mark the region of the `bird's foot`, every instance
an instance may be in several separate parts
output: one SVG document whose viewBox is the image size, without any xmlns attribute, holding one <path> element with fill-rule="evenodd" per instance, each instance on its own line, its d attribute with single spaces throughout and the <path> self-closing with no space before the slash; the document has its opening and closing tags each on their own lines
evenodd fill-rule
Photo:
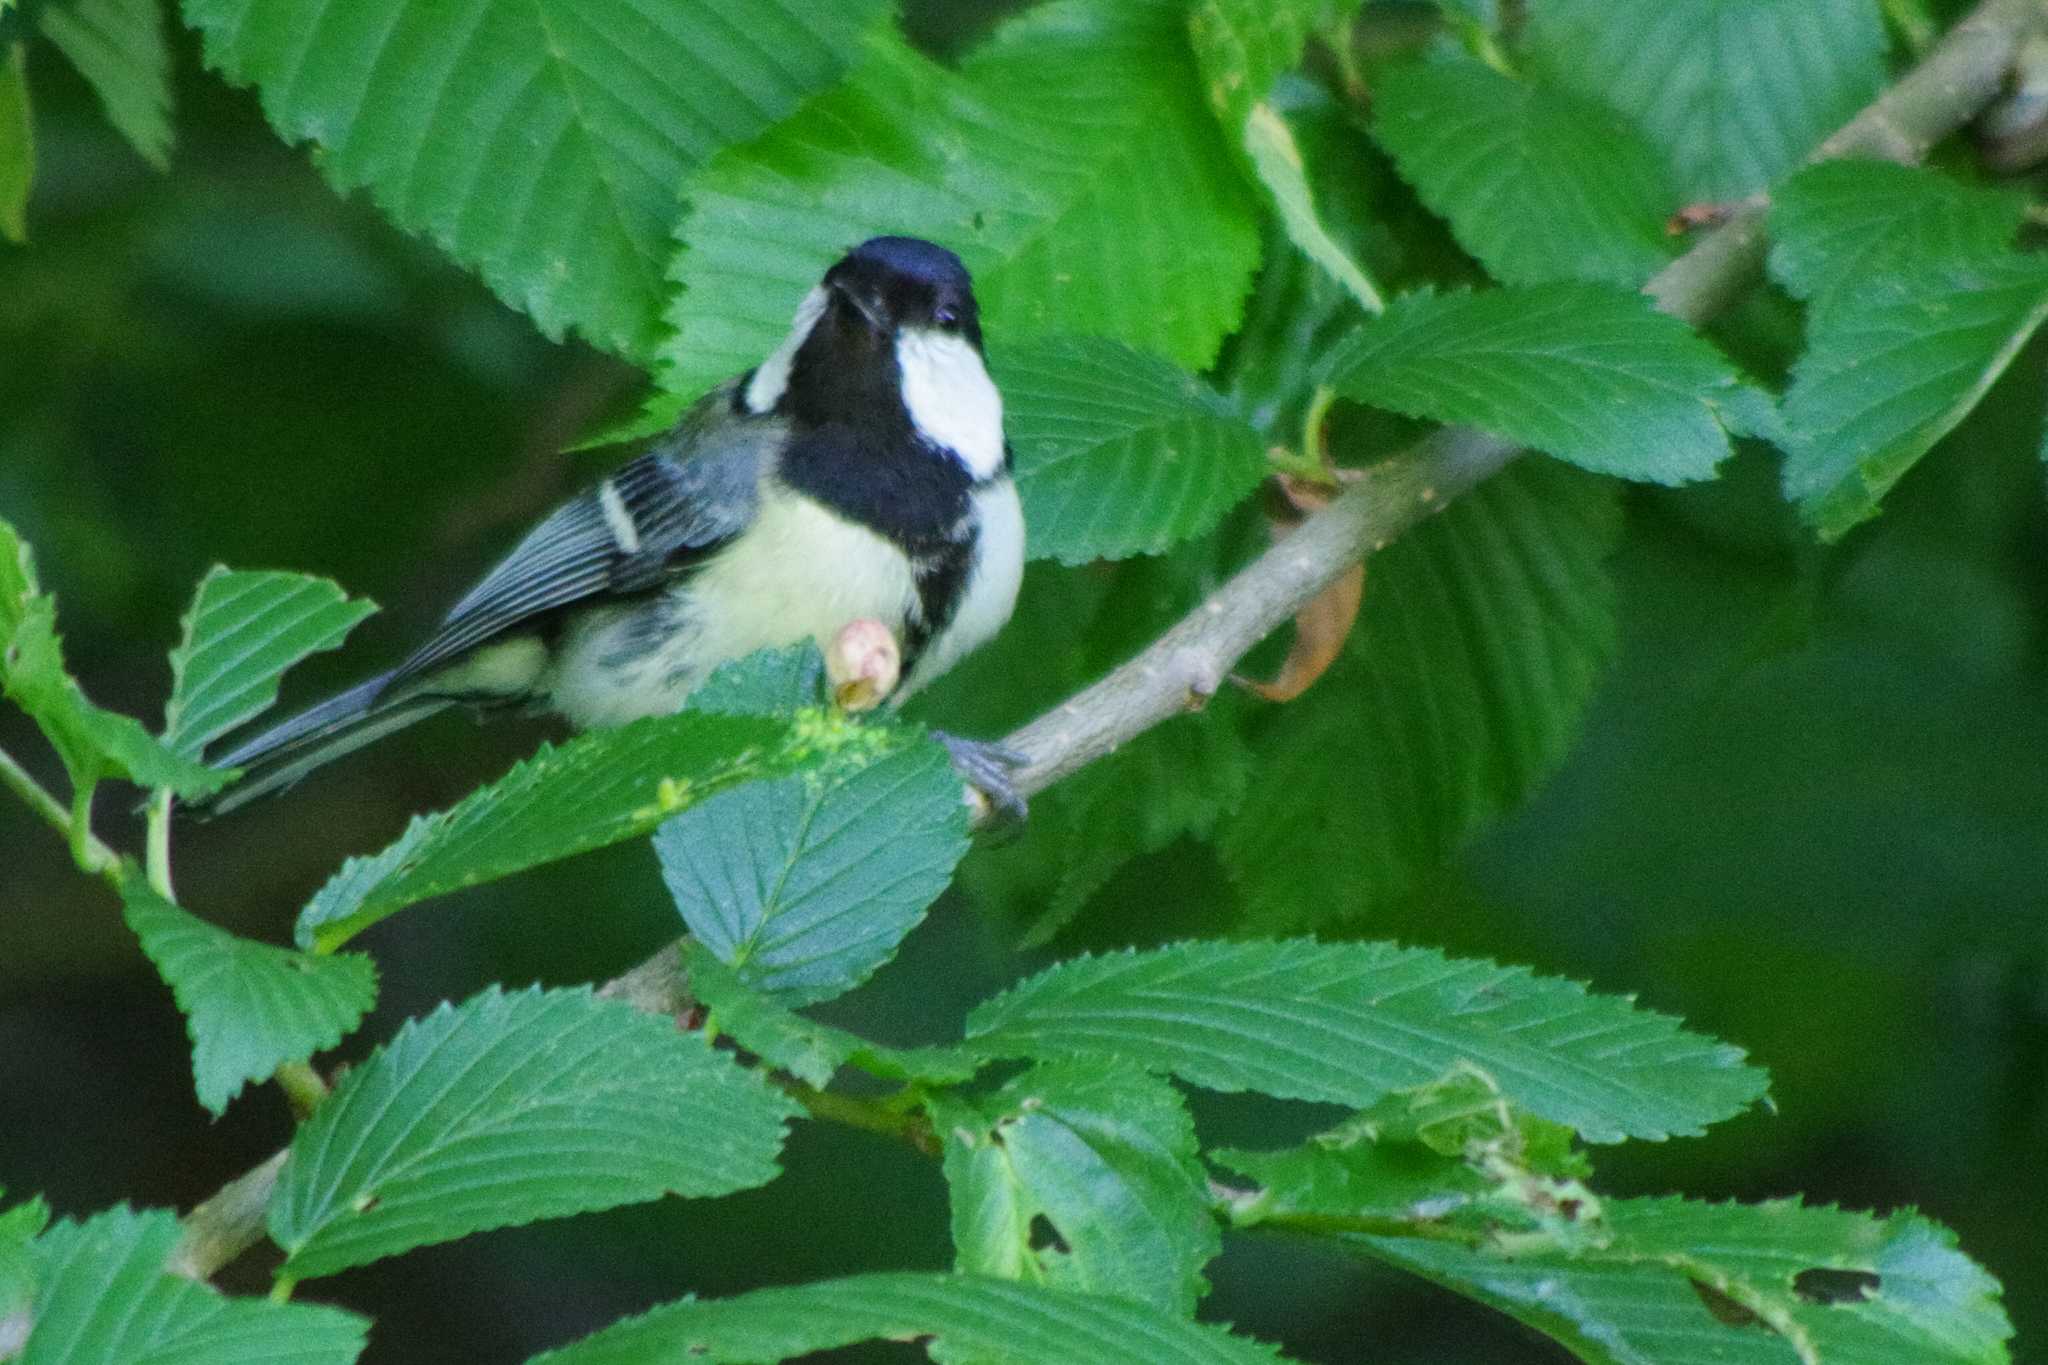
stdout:
<svg viewBox="0 0 2048 1365">
<path fill-rule="evenodd" d="M 1029 756 L 998 742 L 972 740 L 940 731 L 932 731 L 932 736 L 946 748 L 956 771 L 965 782 L 985 799 L 991 812 L 1006 821 L 1022 823 L 1029 811 L 1026 800 L 1013 783 L 1013 771 L 1029 765 Z"/>
</svg>

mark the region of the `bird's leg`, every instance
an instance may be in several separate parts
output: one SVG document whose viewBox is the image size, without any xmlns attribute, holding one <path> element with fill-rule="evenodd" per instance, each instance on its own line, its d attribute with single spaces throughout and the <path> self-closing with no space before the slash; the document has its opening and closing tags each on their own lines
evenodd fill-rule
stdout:
<svg viewBox="0 0 2048 1365">
<path fill-rule="evenodd" d="M 947 749 L 956 771 L 963 780 L 986 798 L 992 811 L 1008 821 L 1023 822 L 1028 814 L 1027 800 L 1017 789 L 1012 778 L 1014 770 L 1027 766 L 1030 760 L 1028 755 L 995 741 L 977 741 L 933 729 L 930 734 Z"/>
<path fill-rule="evenodd" d="M 834 703 L 850 713 L 871 711 L 880 706 L 896 686 L 900 678 L 901 652 L 893 633 L 877 619 L 859 618 L 844 625 L 825 646 L 826 673 Z M 1027 803 L 1010 778 L 1013 770 L 1027 765 L 1029 756 L 996 742 L 971 740 L 933 729 L 930 734 L 946 748 L 961 779 L 985 798 L 991 810 L 1008 822 L 1022 823 L 1027 814 Z"/>
</svg>

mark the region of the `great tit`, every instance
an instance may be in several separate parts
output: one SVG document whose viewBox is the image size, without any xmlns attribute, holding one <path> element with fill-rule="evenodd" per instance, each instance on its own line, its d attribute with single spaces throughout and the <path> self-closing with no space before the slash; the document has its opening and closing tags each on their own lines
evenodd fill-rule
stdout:
<svg viewBox="0 0 2048 1365">
<path fill-rule="evenodd" d="M 789 334 L 762 363 L 708 393 L 647 450 L 545 518 L 449 611 L 437 630 L 400 664 L 247 741 L 214 760 L 245 775 L 199 809 L 217 815 L 289 786 L 315 768 L 451 705 L 553 710 L 581 729 L 677 711 L 714 668 L 758 649 L 815 638 L 823 648 L 849 622 L 870 618 L 888 626 L 901 652 L 900 702 L 994 635 L 1010 617 L 1021 579 L 1025 533 L 998 391 L 985 365 L 979 314 L 969 275 L 956 254 L 924 240 L 885 235 L 856 246 L 798 304 Z M 1005 766 L 1019 760 L 999 747 L 941 735 L 963 775 L 1000 806 L 1022 811 Z"/>
</svg>

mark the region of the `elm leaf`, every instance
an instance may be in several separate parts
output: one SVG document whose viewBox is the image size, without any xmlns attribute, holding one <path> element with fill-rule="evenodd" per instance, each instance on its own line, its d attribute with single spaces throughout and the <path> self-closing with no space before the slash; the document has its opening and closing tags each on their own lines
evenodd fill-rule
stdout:
<svg viewBox="0 0 2048 1365">
<path fill-rule="evenodd" d="M 1324 944 L 1300 940 L 1183 943 L 1154 950 L 1077 958 L 1048 969 L 974 1009 L 967 1024 L 968 1046 L 993 1057 L 1118 1058 L 1210 1088 L 1366 1107 L 1389 1092 L 1432 1082 L 1459 1060 L 1482 1067 L 1514 1104 L 1599 1142 L 1689 1134 L 1744 1110 L 1765 1091 L 1764 1073 L 1744 1064 L 1740 1049 L 1682 1030 L 1676 1021 L 1529 971 L 1381 943 Z"/>
<path fill-rule="evenodd" d="M 1029 553 L 1072 564 L 1160 551 L 1213 528 L 1226 511 L 1250 493 L 1266 470 L 1265 446 L 1255 431 L 1201 381 L 1164 361 L 1111 341 L 1092 338 L 1056 338 L 1027 342 L 1006 352 L 998 373 L 1007 401 L 1008 429 L 1016 448 L 1016 479 L 1025 510 Z"/>
<path fill-rule="evenodd" d="M 594 997 L 587 989 L 504 993 L 494 988 L 406 1025 L 392 1041 L 348 1073 L 294 1137 L 268 1214 L 271 1237 L 288 1252 L 283 1273 L 297 1277 L 324 1275 L 470 1232 L 653 1199 L 667 1193 L 706 1198 L 760 1185 L 774 1178 L 786 1122 L 798 1112 L 794 1101 L 672 1021 Z"/>
<path fill-rule="evenodd" d="M 161 898 L 136 876 L 123 887 L 124 917 L 175 996 L 192 1040 L 195 1083 L 200 1103 L 218 1115 L 248 1082 L 265 1080 L 283 1064 L 302 1060 L 341 1041 L 376 1001 L 375 965 L 365 954 L 312 955 L 241 938 Z"/>
<path fill-rule="evenodd" d="M 600 347 L 644 362 L 657 342 L 668 235 L 683 211 L 677 190 L 690 170 L 771 126 L 837 79 L 886 8 L 877 0 L 549 0 L 506 6 L 487 0 L 189 0 L 183 12 L 203 36 L 207 61 L 237 84 L 256 86 L 269 121 L 287 140 L 315 143 L 321 172 L 341 191 L 363 188 L 398 225 L 430 237 L 555 339 L 572 328 Z"/>
</svg>

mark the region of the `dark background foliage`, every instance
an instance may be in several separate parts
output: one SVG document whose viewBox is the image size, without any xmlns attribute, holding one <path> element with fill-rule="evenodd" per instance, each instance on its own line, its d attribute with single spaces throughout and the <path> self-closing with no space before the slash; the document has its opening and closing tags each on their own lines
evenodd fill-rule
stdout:
<svg viewBox="0 0 2048 1365">
<path fill-rule="evenodd" d="M 2038 1244 L 2048 1138 L 2048 522 L 2039 457 L 2045 351 L 2036 342 L 1978 411 L 1901 485 L 1878 520 L 1823 554 L 1791 522 L 1768 451 L 1744 450 L 1721 482 L 1683 491 L 1631 490 L 1619 554 L 1621 643 L 1568 760 L 1534 798 L 1404 903 L 1342 927 L 1587 979 L 1744 1045 L 1772 1072 L 1778 1104 L 1692 1139 L 1602 1153 L 1606 1187 L 1924 1208 L 2005 1282 L 2021 1360 L 2048 1325 L 2048 1262 Z M 558 447 L 636 394 L 635 373 L 578 345 L 550 345 L 454 265 L 327 187 L 263 125 L 252 98 L 206 77 L 188 40 L 181 46 L 176 174 L 156 176 L 109 129 L 87 89 L 56 62 L 35 72 L 41 163 L 28 249 L 0 249 L 0 509 L 38 548 L 45 581 L 61 595 L 72 665 L 102 703 L 147 715 L 167 684 L 161 661 L 192 581 L 212 562 L 328 574 L 387 609 L 357 636 L 350 659 L 390 656 L 527 520 L 591 468 Z M 877 1138 L 812 1123 L 797 1128 L 782 1181 L 724 1200 L 658 1204 L 480 1236 L 340 1277 L 322 1292 L 377 1317 L 371 1360 L 507 1359 L 685 1291 L 713 1294 L 885 1265 L 940 1268 L 949 1262 L 943 1189 L 921 1157 Z M 193 1101 L 184 1025 L 101 886 L 73 875 L 60 845 L 12 802 L 0 802 L 0 1176 L 71 1214 L 117 1202 L 186 1207 L 275 1146 L 282 1102 L 266 1088 L 211 1123 Z M 491 981 L 568 983 L 611 975 L 678 931 L 648 848 L 639 842 L 543 870 L 371 932 L 384 986 L 375 1017 L 342 1051 L 357 1056 L 404 1018 Z M 382 845 L 412 811 L 445 805 L 531 747 L 540 726 L 473 727 L 458 717 L 371 752 L 280 802 L 182 836 L 180 886 L 227 927 L 279 941 L 294 909 L 344 855 Z M 1321 1361 L 1563 1360 L 1556 1347 L 1428 1286 L 1272 1241 L 1232 1240 L 1204 1311 Z M 1020 925 L 992 908 L 1000 878 L 968 876 L 872 987 L 834 1009 L 878 1036 L 916 1042 L 1049 953 L 1016 950 Z M 1206 848 L 1181 842 L 1118 873 L 1053 947 L 1162 941 L 1229 922 L 1233 889 Z M 930 702 L 932 715 L 1002 712 L 985 690 L 1029 683 L 1030 655 L 1000 650 Z M 1269 1139 L 1314 1117 L 1204 1097 L 1204 1131 Z M 1768 294 L 1739 319 L 1741 337 L 1797 345 L 1797 320 Z M 357 665 L 323 656 L 295 676 L 287 700 L 348 679 Z M 50 766 L 19 714 L 3 711 L 0 745 Z M 1082 570 L 1141 597 L 1143 566 Z M 103 827 L 127 845 L 139 834 L 103 795 Z M 230 1285 L 260 1292 L 265 1266 L 242 1265 Z"/>
</svg>

